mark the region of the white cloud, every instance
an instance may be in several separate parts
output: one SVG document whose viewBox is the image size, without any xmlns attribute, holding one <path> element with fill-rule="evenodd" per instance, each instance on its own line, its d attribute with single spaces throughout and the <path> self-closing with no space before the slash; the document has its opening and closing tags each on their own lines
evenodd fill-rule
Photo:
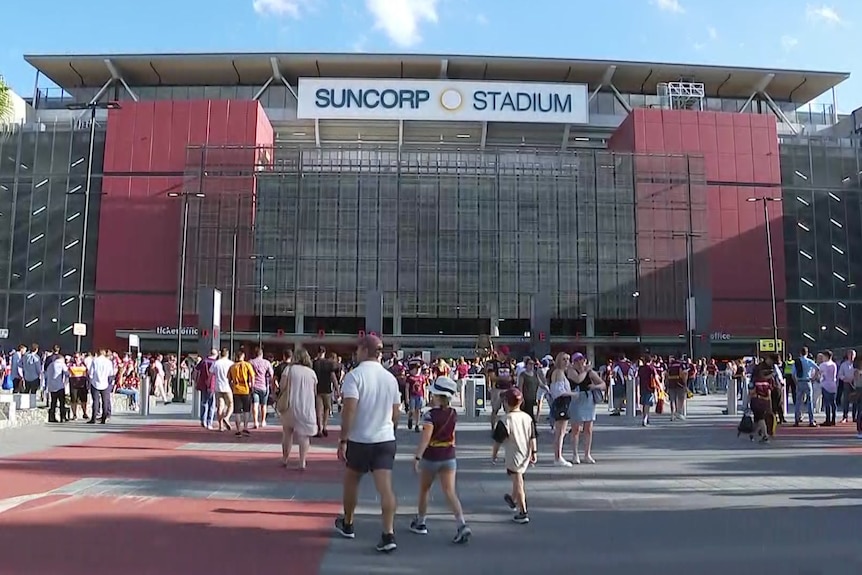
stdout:
<svg viewBox="0 0 862 575">
<path fill-rule="evenodd" d="M 790 51 L 797 46 L 799 42 L 797 38 L 787 35 L 781 37 L 780 41 L 782 49 L 786 51 Z"/>
<path fill-rule="evenodd" d="M 367 38 L 364 34 L 357 39 L 357 40 L 352 47 L 353 51 L 358 53 L 362 53 L 367 51 Z"/>
<path fill-rule="evenodd" d="M 653 0 L 653 4 L 663 11 L 680 14 L 685 12 L 684 8 L 678 0 Z"/>
<path fill-rule="evenodd" d="M 438 22 L 437 0 L 366 0 L 366 5 L 374 20 L 375 28 L 382 30 L 392 42 L 400 47 L 411 47 L 421 41 L 421 28 L 424 23 L 429 23 L 433 24 Z"/>
<path fill-rule="evenodd" d="M 718 38 L 718 34 L 717 29 L 713 27 L 709 27 L 707 30 L 708 35 L 711 40 L 715 40 Z"/>
<path fill-rule="evenodd" d="M 300 18 L 302 14 L 309 6 L 313 0 L 253 0 L 253 9 L 259 14 L 264 15 L 285 16 L 295 18 Z"/>
<path fill-rule="evenodd" d="M 809 21 L 818 22 L 834 25 L 841 24 L 842 22 L 842 18 L 835 9 L 824 4 L 819 6 L 809 4 L 806 7 L 806 16 Z"/>
</svg>

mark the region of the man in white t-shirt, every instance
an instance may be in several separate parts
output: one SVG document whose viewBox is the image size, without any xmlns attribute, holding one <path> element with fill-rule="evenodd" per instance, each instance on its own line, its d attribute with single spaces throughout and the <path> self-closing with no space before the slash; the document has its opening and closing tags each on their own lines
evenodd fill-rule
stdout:
<svg viewBox="0 0 862 575">
<path fill-rule="evenodd" d="M 380 363 L 384 344 L 377 336 L 366 336 L 358 341 L 356 355 L 358 365 L 345 376 L 341 389 L 343 403 L 341 433 L 337 457 L 346 463 L 343 494 L 344 514 L 336 519 L 335 528 L 343 537 L 353 539 L 355 535 L 353 523 L 360 482 L 365 473 L 372 473 L 381 501 L 383 532 L 376 549 L 387 553 L 395 550 L 394 523 L 396 508 L 396 499 L 392 488 L 391 477 L 396 451 L 395 430 L 400 414 L 401 399 L 397 379 Z"/>
<path fill-rule="evenodd" d="M 224 429 L 231 430 L 230 419 L 233 412 L 233 396 L 228 375 L 228 373 L 233 364 L 229 357 L 229 351 L 222 348 L 219 359 L 214 362 L 213 367 L 213 371 L 215 376 L 216 390 L 216 409 L 220 431 Z"/>
<path fill-rule="evenodd" d="M 818 366 L 821 377 L 822 401 L 824 409 L 826 413 L 826 420 L 824 424 L 827 427 L 836 425 L 836 410 L 837 412 L 836 400 L 838 384 L 837 376 L 838 368 L 833 359 L 833 353 L 830 349 L 822 352 L 825 360 Z"/>
</svg>

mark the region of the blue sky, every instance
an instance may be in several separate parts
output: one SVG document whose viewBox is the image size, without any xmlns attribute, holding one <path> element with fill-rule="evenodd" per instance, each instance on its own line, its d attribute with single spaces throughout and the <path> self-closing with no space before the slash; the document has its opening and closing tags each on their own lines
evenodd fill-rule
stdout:
<svg viewBox="0 0 862 575">
<path fill-rule="evenodd" d="M 247 0 L 150 0 L 146 2 L 41 0 L 37 24 L 31 4 L 11 1 L 0 10 L 4 21 L 0 52 L 0 72 L 18 93 L 31 94 L 35 72 L 21 59 L 24 53 L 78 53 L 300 51 L 429 52 L 639 60 L 842 71 L 856 75 L 838 90 L 839 111 L 848 112 L 862 104 L 862 0 L 835 0 L 826 3 L 795 0 Z"/>
</svg>

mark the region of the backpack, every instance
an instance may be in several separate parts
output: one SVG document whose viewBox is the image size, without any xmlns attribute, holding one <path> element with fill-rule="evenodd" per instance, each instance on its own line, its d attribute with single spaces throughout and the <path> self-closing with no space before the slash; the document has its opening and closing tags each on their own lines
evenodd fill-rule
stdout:
<svg viewBox="0 0 862 575">
<path fill-rule="evenodd" d="M 744 413 L 738 426 L 738 435 L 747 434 L 753 433 L 755 428 L 753 418 L 748 412 Z"/>
<path fill-rule="evenodd" d="M 804 369 L 803 364 L 801 356 L 799 359 L 794 362 L 794 369 L 797 379 L 804 379 L 803 371 Z"/>
<path fill-rule="evenodd" d="M 210 389 L 211 363 L 207 360 L 202 360 L 201 365 L 196 368 L 196 379 L 195 386 L 197 391 L 206 391 Z"/>
<path fill-rule="evenodd" d="M 685 387 L 685 382 L 682 377 L 683 367 L 679 362 L 675 362 L 669 365 L 667 373 L 667 379 L 668 383 L 680 387 Z"/>
</svg>

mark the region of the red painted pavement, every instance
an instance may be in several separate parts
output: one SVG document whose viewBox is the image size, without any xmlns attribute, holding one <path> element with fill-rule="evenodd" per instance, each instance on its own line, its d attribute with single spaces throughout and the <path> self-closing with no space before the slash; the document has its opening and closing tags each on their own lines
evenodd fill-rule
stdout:
<svg viewBox="0 0 862 575">
<path fill-rule="evenodd" d="M 5 550 L 0 565 L 0 575 L 47 575 L 52 574 L 85 575 L 212 575 L 244 573 L 287 573 L 291 575 L 316 575 L 330 538 L 329 528 L 338 508 L 335 504 L 276 501 L 233 501 L 176 499 L 92 498 L 49 496 L 0 514 L 0 548 Z"/>
<path fill-rule="evenodd" d="M 58 447 L 44 451 L 0 460 L 0 498 L 46 492 L 85 477 L 147 479 L 192 480 L 235 482 L 297 481 L 340 482 L 342 466 L 333 454 L 319 453 L 308 454 L 308 467 L 304 472 L 280 467 L 280 453 L 244 451 L 198 451 L 176 449 L 188 443 L 231 443 L 280 445 L 281 428 L 269 428 L 253 431 L 250 438 L 238 439 L 232 434 L 208 431 L 194 425 L 149 425 L 133 428 L 126 432 L 109 434 L 83 444 Z M 336 441 L 332 438 L 315 440 L 315 444 L 335 447 Z M 292 463 L 298 459 L 298 449 L 294 447 Z"/>
</svg>

